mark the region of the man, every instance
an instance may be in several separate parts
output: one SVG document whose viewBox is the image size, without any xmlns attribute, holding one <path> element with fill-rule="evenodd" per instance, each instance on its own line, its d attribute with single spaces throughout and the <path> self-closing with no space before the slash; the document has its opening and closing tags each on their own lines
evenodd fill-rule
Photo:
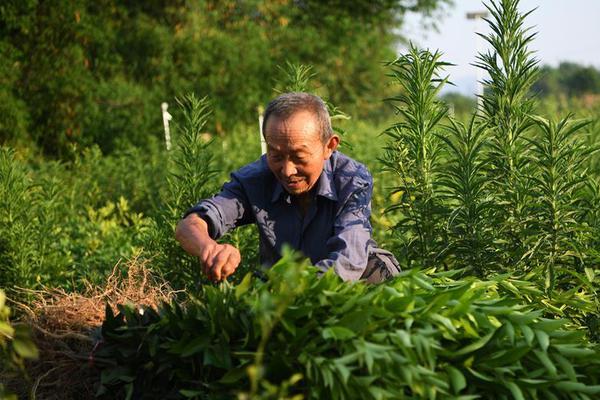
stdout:
<svg viewBox="0 0 600 400">
<path fill-rule="evenodd" d="M 305 93 L 286 93 L 273 100 L 266 109 L 263 124 L 263 131 L 267 145 L 267 155 L 231 174 L 231 179 L 216 196 L 202 201 L 188 211 L 176 228 L 176 238 L 187 252 L 200 258 L 205 274 L 214 281 L 224 280 L 234 272 L 242 259 L 237 248 L 228 244 L 219 244 L 216 240 L 232 228 L 255 222 L 259 229 L 261 263 L 271 266 L 280 258 L 282 246 L 287 244 L 301 252 L 323 271 L 332 268 L 344 280 L 364 279 L 370 282 L 380 282 L 399 272 L 398 264 L 391 253 L 378 249 L 371 237 L 370 206 L 372 191 L 372 177 L 364 166 L 336 150 L 340 140 L 333 132 L 326 105 L 319 97 Z"/>
</svg>

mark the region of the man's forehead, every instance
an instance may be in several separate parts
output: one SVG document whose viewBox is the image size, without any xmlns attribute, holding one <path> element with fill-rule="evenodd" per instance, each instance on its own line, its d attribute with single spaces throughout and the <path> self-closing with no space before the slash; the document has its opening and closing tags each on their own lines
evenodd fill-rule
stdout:
<svg viewBox="0 0 600 400">
<path fill-rule="evenodd" d="M 267 137 L 267 145 L 268 149 L 275 150 L 281 150 L 285 149 L 297 152 L 305 151 L 309 151 L 314 148 L 314 144 L 311 140 L 310 142 L 302 138 L 298 138 L 294 139 L 293 137 L 281 136 L 276 135 Z"/>
</svg>

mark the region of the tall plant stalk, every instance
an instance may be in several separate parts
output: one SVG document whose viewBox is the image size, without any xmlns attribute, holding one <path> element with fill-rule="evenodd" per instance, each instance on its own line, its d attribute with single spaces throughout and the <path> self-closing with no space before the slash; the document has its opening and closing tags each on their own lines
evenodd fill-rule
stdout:
<svg viewBox="0 0 600 400">
<path fill-rule="evenodd" d="M 175 225 L 185 211 L 202 199 L 208 197 L 213 193 L 215 186 L 213 181 L 217 172 L 214 166 L 213 154 L 210 148 L 212 141 L 207 141 L 202 137 L 202 133 L 211 113 L 208 98 L 199 98 L 192 94 L 189 94 L 177 100 L 182 110 L 182 122 L 176 124 L 175 137 L 176 146 L 171 155 L 166 194 L 164 201 L 163 212 L 159 214 L 155 220 L 155 226 L 148 240 L 148 246 L 152 253 L 156 253 L 155 263 L 165 268 L 165 272 L 172 282 L 186 286 L 190 283 L 199 280 L 199 267 L 197 261 L 186 255 L 175 241 L 174 236 Z"/>
<path fill-rule="evenodd" d="M 545 271 L 545 289 L 550 294 L 555 286 L 558 267 L 574 269 L 583 262 L 583 255 L 578 235 L 583 226 L 583 209 L 579 207 L 580 192 L 587 179 L 585 172 L 588 156 L 594 149 L 585 146 L 580 135 L 582 129 L 589 121 L 572 121 L 567 117 L 556 122 L 535 116 L 534 120 L 540 133 L 530 141 L 532 148 L 532 164 L 535 168 L 536 175 L 532 177 L 534 183 L 533 190 L 536 200 L 538 218 L 536 220 L 536 241 L 528 254 L 539 260 Z"/>
<path fill-rule="evenodd" d="M 440 148 L 441 140 L 437 133 L 440 129 L 440 122 L 447 114 L 447 106 L 436 99 L 447 78 L 440 78 L 440 69 L 451 64 L 440 61 L 441 53 L 419 50 L 411 45 L 408 53 L 389 63 L 390 75 L 396 83 L 400 85 L 401 93 L 386 100 L 393 104 L 401 120 L 384 132 L 391 138 L 382 161 L 386 169 L 397 175 L 398 183 L 393 192 L 399 195 L 399 201 L 388 208 L 387 212 L 401 211 L 402 217 L 395 229 L 401 241 L 408 264 L 415 261 L 422 266 L 431 264 L 443 243 L 440 236 L 442 211 L 439 195 L 434 184 L 440 173 Z"/>
<path fill-rule="evenodd" d="M 454 264 L 480 276 L 498 263 L 497 252 L 493 244 L 494 234 L 493 227 L 489 224 L 495 210 L 494 204 L 488 193 L 489 179 L 486 172 L 486 160 L 490 137 L 488 126 L 473 115 L 467 126 L 450 119 L 450 125 L 440 137 L 446 144 L 447 160 L 439 182 L 442 188 L 444 200 L 451 211 L 448 217 L 447 227 L 448 231 L 448 245 L 440 255 L 444 258 L 451 257 Z"/>
<path fill-rule="evenodd" d="M 489 156 L 491 172 L 495 184 L 490 188 L 500 206 L 496 214 L 497 224 L 500 229 L 499 243 L 505 243 L 505 265 L 513 265 L 520 260 L 526 251 L 527 227 L 529 223 L 527 207 L 531 200 L 530 182 L 528 178 L 530 174 L 529 155 L 531 144 L 525 139 L 532 124 L 530 117 L 534 103 L 529 90 L 538 77 L 538 62 L 528 48 L 536 34 L 524 25 L 525 19 L 532 11 L 522 14 L 518 11 L 518 0 L 502 0 L 497 3 L 485 4 L 492 17 L 487 20 L 492 32 L 487 35 L 481 35 L 490 45 L 491 49 L 478 55 L 476 66 L 485 70 L 490 76 L 483 81 L 485 88 L 482 115 L 492 126 L 491 149 Z"/>
</svg>

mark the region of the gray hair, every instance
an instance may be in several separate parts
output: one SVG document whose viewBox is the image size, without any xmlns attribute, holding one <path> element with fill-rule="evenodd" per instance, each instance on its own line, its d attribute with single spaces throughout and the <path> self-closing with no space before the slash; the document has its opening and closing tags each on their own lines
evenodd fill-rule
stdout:
<svg viewBox="0 0 600 400">
<path fill-rule="evenodd" d="M 330 116 L 326 105 L 320 97 L 312 94 L 301 92 L 293 92 L 280 95 L 269 103 L 265 111 L 262 127 L 263 131 L 263 135 L 266 135 L 266 128 L 269 117 L 274 116 L 285 120 L 295 113 L 301 111 L 308 111 L 314 116 L 319 127 L 321 140 L 324 144 L 332 137 L 333 133 Z"/>
</svg>

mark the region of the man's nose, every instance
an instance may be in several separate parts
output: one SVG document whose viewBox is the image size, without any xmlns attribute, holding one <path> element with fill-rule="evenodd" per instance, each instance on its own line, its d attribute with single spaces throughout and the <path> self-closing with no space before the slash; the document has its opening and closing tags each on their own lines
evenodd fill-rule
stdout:
<svg viewBox="0 0 600 400">
<path fill-rule="evenodd" d="M 293 162 L 287 161 L 285 161 L 282 166 L 282 174 L 286 177 L 290 177 L 296 174 L 297 170 Z"/>
</svg>

